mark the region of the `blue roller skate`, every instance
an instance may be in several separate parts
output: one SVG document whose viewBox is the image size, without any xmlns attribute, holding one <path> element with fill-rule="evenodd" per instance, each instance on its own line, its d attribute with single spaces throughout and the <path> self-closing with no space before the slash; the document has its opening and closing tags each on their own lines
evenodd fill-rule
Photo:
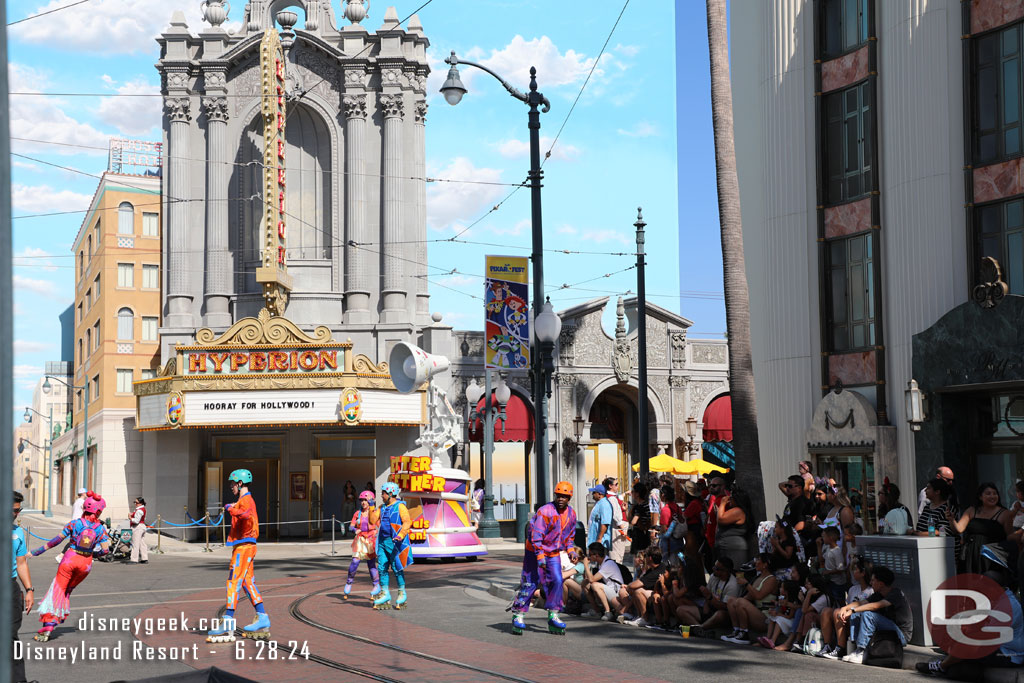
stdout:
<svg viewBox="0 0 1024 683">
<path fill-rule="evenodd" d="M 525 621 L 522 614 L 513 612 L 514 617 L 512 624 L 512 635 L 522 635 L 526 628 Z"/>
<path fill-rule="evenodd" d="M 236 626 L 236 620 L 232 617 L 224 617 L 220 622 L 219 627 L 208 631 L 207 642 L 212 643 L 234 642 L 236 640 L 234 633 Z"/>
<path fill-rule="evenodd" d="M 379 582 L 374 582 L 371 590 L 370 597 L 373 598 L 380 594 L 382 589 Z"/>
<path fill-rule="evenodd" d="M 351 583 L 346 583 L 343 593 L 343 600 L 344 600 L 348 601 L 351 590 Z"/>
<path fill-rule="evenodd" d="M 243 628 L 243 637 L 258 640 L 270 640 L 270 621 L 268 615 L 264 613 L 259 613 L 251 624 Z"/>
<path fill-rule="evenodd" d="M 393 607 L 398 610 L 403 608 L 407 601 L 407 596 L 406 592 L 404 588 L 400 588 L 398 592 L 398 596 Z"/>
<path fill-rule="evenodd" d="M 551 610 L 548 614 L 548 627 L 549 633 L 559 635 L 565 635 L 566 624 L 559 619 L 557 612 Z"/>
<path fill-rule="evenodd" d="M 385 587 L 380 593 L 378 597 L 373 602 L 373 609 L 378 610 L 383 610 L 390 609 L 391 605 L 391 598 L 389 589 Z"/>
</svg>

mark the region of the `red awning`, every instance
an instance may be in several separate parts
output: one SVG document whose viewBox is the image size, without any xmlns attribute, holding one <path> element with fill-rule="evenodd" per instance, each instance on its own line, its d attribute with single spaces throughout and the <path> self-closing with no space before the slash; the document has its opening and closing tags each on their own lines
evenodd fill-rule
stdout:
<svg viewBox="0 0 1024 683">
<path fill-rule="evenodd" d="M 727 441 L 731 442 L 733 437 L 731 399 L 729 395 L 723 395 L 713 400 L 704 412 L 703 421 L 703 440 L 706 442 Z"/>
<path fill-rule="evenodd" d="M 534 429 L 532 411 L 522 398 L 513 392 L 506 408 L 506 418 L 503 433 L 500 421 L 495 421 L 494 442 L 522 442 L 534 440 Z M 470 440 L 482 444 L 484 432 L 482 420 L 477 420 L 470 423 Z M 484 410 L 485 406 L 485 398 L 481 398 L 476 407 L 481 414 Z M 496 406 L 496 399 L 492 398 L 492 404 Z"/>
</svg>

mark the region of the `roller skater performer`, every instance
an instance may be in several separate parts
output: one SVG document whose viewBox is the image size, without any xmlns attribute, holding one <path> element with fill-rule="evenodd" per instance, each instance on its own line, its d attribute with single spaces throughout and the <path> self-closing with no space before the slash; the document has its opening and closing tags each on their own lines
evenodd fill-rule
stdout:
<svg viewBox="0 0 1024 683">
<path fill-rule="evenodd" d="M 265 611 L 261 595 L 254 581 L 254 563 L 259 533 L 257 511 L 248 487 L 252 480 L 252 473 L 246 469 L 237 469 L 228 476 L 232 493 L 237 496 L 236 503 L 225 505 L 225 512 L 231 516 L 231 525 L 226 544 L 233 549 L 229 567 L 226 609 L 219 627 L 208 632 L 207 642 L 231 642 L 235 640 L 234 632 L 236 627 L 235 612 L 239 590 L 243 590 L 249 598 L 256 612 L 256 618 L 253 623 L 243 628 L 243 637 L 255 639 L 270 639 L 270 621 Z"/>
<path fill-rule="evenodd" d="M 379 573 L 376 564 L 376 539 L 380 512 L 374 508 L 374 496 L 373 492 L 366 490 L 359 495 L 360 509 L 356 511 L 352 518 L 350 526 L 356 533 L 352 545 L 353 556 L 349 566 L 343 599 L 347 601 L 359 565 L 362 560 L 367 561 L 373 586 L 370 596 L 375 597 L 380 592 Z"/>
<path fill-rule="evenodd" d="M 376 549 L 381 594 L 373 601 L 373 609 L 390 609 L 389 570 L 394 569 L 398 590 L 398 595 L 395 605 L 395 609 L 402 609 L 407 600 L 405 585 L 404 568 L 413 563 L 411 544 L 408 535 L 413 523 L 405 503 L 399 498 L 400 492 L 398 485 L 389 481 L 380 488 L 383 505 L 380 510 Z"/>
<path fill-rule="evenodd" d="M 70 611 L 70 596 L 75 587 L 82 582 L 90 572 L 94 556 L 98 557 L 109 553 L 111 540 L 104 525 L 97 518 L 105 507 L 105 500 L 98 494 L 88 490 L 84 499 L 82 517 L 71 521 L 62 529 L 61 533 L 31 552 L 33 556 L 38 556 L 69 538 L 68 548 L 64 553 L 55 577 L 38 609 L 43 625 L 34 640 L 45 642 L 49 639 L 55 626 L 64 622 Z"/>
<path fill-rule="evenodd" d="M 548 629 L 550 633 L 564 635 L 566 626 L 557 615 L 563 605 L 562 574 L 560 552 L 566 551 L 573 563 L 578 562 L 573 544 L 577 519 L 575 511 L 568 505 L 573 493 L 573 487 L 568 481 L 561 481 L 554 487 L 554 501 L 541 507 L 533 517 L 527 530 L 526 545 L 520 589 L 512 605 L 513 616 L 512 633 L 520 636 L 525 629 L 524 617 L 537 586 L 543 588 L 548 612 Z"/>
</svg>

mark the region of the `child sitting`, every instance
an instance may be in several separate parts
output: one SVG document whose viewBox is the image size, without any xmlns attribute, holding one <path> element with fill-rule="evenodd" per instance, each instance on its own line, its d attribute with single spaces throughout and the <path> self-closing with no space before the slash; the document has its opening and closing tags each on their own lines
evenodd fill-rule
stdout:
<svg viewBox="0 0 1024 683">
<path fill-rule="evenodd" d="M 758 638 L 758 643 L 763 647 L 769 649 L 775 648 L 777 639 L 782 635 L 788 635 L 793 631 L 795 614 L 800 605 L 800 586 L 796 581 L 788 580 L 783 582 L 782 592 L 779 596 L 776 606 L 769 611 L 768 616 L 769 624 L 767 635 Z"/>
</svg>

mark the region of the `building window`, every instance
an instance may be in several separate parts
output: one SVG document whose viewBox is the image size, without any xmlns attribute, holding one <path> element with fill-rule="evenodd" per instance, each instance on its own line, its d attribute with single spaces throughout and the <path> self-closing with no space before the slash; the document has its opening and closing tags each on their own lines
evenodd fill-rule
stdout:
<svg viewBox="0 0 1024 683">
<path fill-rule="evenodd" d="M 822 3 L 821 28 L 821 41 L 823 57 L 827 58 L 837 56 L 853 50 L 866 43 L 868 36 L 868 0 L 826 0 Z"/>
<path fill-rule="evenodd" d="M 83 348 L 83 342 L 81 338 L 79 338 L 77 343 L 78 357 L 78 363 L 80 364 L 84 361 Z"/>
<path fill-rule="evenodd" d="M 1020 155 L 1022 151 L 1022 113 L 1024 109 L 1024 71 L 1021 64 L 1024 24 L 1018 23 L 974 40 L 974 67 L 973 80 L 974 104 L 972 132 L 975 163 L 987 163 Z"/>
<path fill-rule="evenodd" d="M 81 324 L 83 319 L 83 303 L 79 303 L 76 310 L 77 318 L 77 324 Z"/>
<path fill-rule="evenodd" d="M 1024 199 L 1017 199 L 976 208 L 974 229 L 975 235 L 975 263 L 970 265 L 975 268 L 982 257 L 988 256 L 996 259 L 1002 267 L 1003 279 L 1009 286 L 1010 294 L 1024 294 Z"/>
<path fill-rule="evenodd" d="M 153 342 L 157 341 L 158 317 L 152 317 L 144 316 L 142 319 L 142 341 L 146 341 Z"/>
<path fill-rule="evenodd" d="M 100 347 L 101 338 L 100 337 L 100 322 L 98 319 L 93 326 L 93 330 L 94 348 L 97 349 Z"/>
<path fill-rule="evenodd" d="M 133 371 L 132 369 L 117 369 L 116 373 L 117 387 L 116 389 L 117 393 L 132 393 Z"/>
<path fill-rule="evenodd" d="M 95 402 L 99 397 L 99 385 L 100 377 L 97 373 L 94 377 L 92 381 L 92 388 L 91 386 L 92 393 L 90 397 L 90 402 Z"/>
<path fill-rule="evenodd" d="M 90 288 L 85 294 L 84 299 L 83 297 L 84 302 L 88 303 L 90 310 L 93 305 L 95 301 L 92 295 L 92 291 Z"/>
<path fill-rule="evenodd" d="M 118 271 L 118 287 L 125 288 L 130 288 L 134 287 L 134 264 L 128 263 L 118 263 L 117 269 Z"/>
<path fill-rule="evenodd" d="M 157 237 L 158 235 L 158 214 L 145 212 L 143 214 L 142 236 Z"/>
<path fill-rule="evenodd" d="M 830 241 L 828 247 L 828 279 L 829 297 L 828 326 L 830 333 L 830 345 L 832 352 L 869 347 L 875 345 L 873 261 L 871 239 L 869 233 Z"/>
<path fill-rule="evenodd" d="M 141 379 L 143 380 L 154 379 L 156 376 L 156 372 L 152 369 L 141 369 Z"/>
<path fill-rule="evenodd" d="M 133 312 L 130 308 L 124 307 L 119 310 L 117 314 L 117 340 L 134 340 L 134 316 Z"/>
<path fill-rule="evenodd" d="M 97 275 L 94 281 L 93 292 L 94 292 L 95 300 L 98 300 L 100 297 L 100 275 Z"/>
<path fill-rule="evenodd" d="M 867 194 L 872 188 L 872 165 L 873 120 L 868 83 L 862 84 L 825 96 L 826 137 L 824 146 L 826 201 L 831 204 L 847 201 Z"/>
<path fill-rule="evenodd" d="M 142 267 L 142 289 L 158 289 L 159 285 L 159 265 L 150 265 L 144 264 Z"/>
<path fill-rule="evenodd" d="M 84 251 L 80 251 L 78 254 L 78 275 L 80 279 L 84 273 Z"/>
<path fill-rule="evenodd" d="M 133 205 L 127 202 L 123 202 L 119 205 L 118 212 L 118 234 L 134 234 L 134 209 Z"/>
<path fill-rule="evenodd" d="M 85 345 L 87 352 L 91 352 L 93 347 L 92 338 L 92 330 L 87 328 L 85 339 Z"/>
<path fill-rule="evenodd" d="M 82 391 L 76 391 L 76 409 L 81 411 L 82 407 Z"/>
<path fill-rule="evenodd" d="M 94 252 L 93 247 L 93 240 L 92 235 L 87 235 L 87 251 L 90 257 L 90 261 Z"/>
</svg>

